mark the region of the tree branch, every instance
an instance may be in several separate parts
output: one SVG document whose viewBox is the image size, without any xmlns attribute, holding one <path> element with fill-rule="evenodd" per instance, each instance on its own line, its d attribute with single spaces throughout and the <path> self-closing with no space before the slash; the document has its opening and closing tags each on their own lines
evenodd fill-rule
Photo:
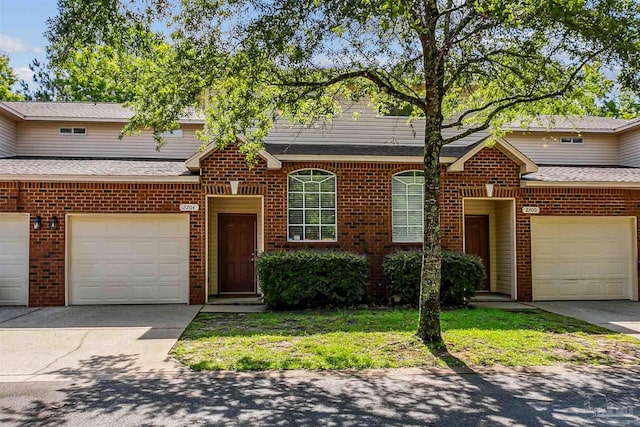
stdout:
<svg viewBox="0 0 640 427">
<path fill-rule="evenodd" d="M 274 85 L 281 86 L 307 88 L 311 89 L 327 87 L 344 81 L 356 78 L 363 78 L 372 82 L 383 92 L 402 101 L 409 103 L 423 109 L 425 104 L 423 100 L 416 96 L 412 96 L 401 91 L 392 86 L 388 81 L 384 81 L 376 71 L 366 69 L 342 73 L 332 78 L 321 82 L 297 81 L 293 81 L 289 82 L 285 81 Z"/>
<path fill-rule="evenodd" d="M 494 101 L 486 104 L 485 106 L 475 109 L 476 112 L 484 110 L 499 103 L 506 102 L 506 104 L 500 105 L 490 112 L 486 119 L 481 125 L 468 129 L 457 135 L 443 140 L 443 144 L 447 144 L 466 137 L 480 131 L 485 130 L 490 126 L 491 122 L 500 112 L 517 105 L 524 103 L 535 102 L 564 95 L 570 89 L 578 74 L 589 61 L 604 51 L 604 48 L 587 57 L 582 63 L 581 62 L 571 74 L 562 88 L 556 91 L 536 96 L 516 96 Z M 462 125 L 463 118 L 474 112 L 474 108 L 461 115 L 454 123 L 442 126 L 443 129 Z"/>
</svg>

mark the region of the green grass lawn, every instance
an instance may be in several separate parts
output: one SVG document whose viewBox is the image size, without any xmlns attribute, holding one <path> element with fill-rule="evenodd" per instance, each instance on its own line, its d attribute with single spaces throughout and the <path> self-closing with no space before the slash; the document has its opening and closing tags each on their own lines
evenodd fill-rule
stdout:
<svg viewBox="0 0 640 427">
<path fill-rule="evenodd" d="M 446 350 L 425 347 L 414 335 L 418 314 L 416 310 L 405 309 L 359 310 L 276 312 L 246 314 L 201 313 L 196 317 L 173 349 L 173 356 L 195 370 L 252 370 L 321 369 L 470 366 L 533 366 L 567 364 L 640 364 L 640 341 L 573 319 L 537 310 L 516 312 L 484 309 L 462 309 L 443 312 L 441 318 Z"/>
</svg>

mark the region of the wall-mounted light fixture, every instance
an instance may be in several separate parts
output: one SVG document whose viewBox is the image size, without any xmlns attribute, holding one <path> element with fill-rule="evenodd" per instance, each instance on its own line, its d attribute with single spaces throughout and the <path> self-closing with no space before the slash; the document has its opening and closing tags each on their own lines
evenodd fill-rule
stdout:
<svg viewBox="0 0 640 427">
<path fill-rule="evenodd" d="M 50 219 L 49 224 L 49 229 L 52 230 L 57 230 L 58 228 L 58 218 L 55 216 L 54 216 Z"/>
<path fill-rule="evenodd" d="M 42 224 L 42 220 L 41 216 L 35 216 L 33 219 L 32 225 L 34 230 L 38 230 L 41 229 Z"/>
</svg>

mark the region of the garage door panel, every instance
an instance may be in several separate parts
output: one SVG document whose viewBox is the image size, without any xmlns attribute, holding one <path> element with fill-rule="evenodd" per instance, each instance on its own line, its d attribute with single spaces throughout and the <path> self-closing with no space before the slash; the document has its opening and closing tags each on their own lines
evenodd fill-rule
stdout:
<svg viewBox="0 0 640 427">
<path fill-rule="evenodd" d="M 25 214 L 10 213 L 0 213 L 0 305 L 28 305 L 29 243 L 29 216 Z"/>
<path fill-rule="evenodd" d="M 134 279 L 140 279 L 147 280 L 154 279 L 158 277 L 157 269 L 157 265 L 154 263 L 136 263 L 132 265 L 132 274 Z"/>
<path fill-rule="evenodd" d="M 631 297 L 631 287 L 635 262 L 635 231 L 633 219 L 623 217 L 536 217 L 531 220 L 532 246 L 532 279 L 534 300 L 547 300 L 562 299 L 567 300 L 596 299 L 627 299 Z"/>
<path fill-rule="evenodd" d="M 71 217 L 71 228 L 69 290 L 71 304 L 118 304 L 163 303 L 186 303 L 188 299 L 189 227 L 188 215 L 167 215 L 144 214 L 140 215 L 109 215 L 90 217 Z M 83 288 L 91 288 L 86 293 Z"/>
</svg>

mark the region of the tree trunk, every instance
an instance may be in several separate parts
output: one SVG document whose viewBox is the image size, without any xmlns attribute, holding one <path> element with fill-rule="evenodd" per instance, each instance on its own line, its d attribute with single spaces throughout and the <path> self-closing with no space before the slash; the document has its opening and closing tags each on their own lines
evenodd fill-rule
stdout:
<svg viewBox="0 0 640 427">
<path fill-rule="evenodd" d="M 440 192 L 440 167 L 439 156 L 442 143 L 442 139 L 438 118 L 427 117 L 427 122 L 425 126 L 425 140 L 424 171 L 425 175 L 424 196 L 424 227 L 423 254 L 420 290 L 420 308 L 418 328 L 416 334 L 425 344 L 443 345 L 440 326 L 440 305 L 439 301 L 441 278 L 440 210 L 439 206 Z"/>
</svg>

